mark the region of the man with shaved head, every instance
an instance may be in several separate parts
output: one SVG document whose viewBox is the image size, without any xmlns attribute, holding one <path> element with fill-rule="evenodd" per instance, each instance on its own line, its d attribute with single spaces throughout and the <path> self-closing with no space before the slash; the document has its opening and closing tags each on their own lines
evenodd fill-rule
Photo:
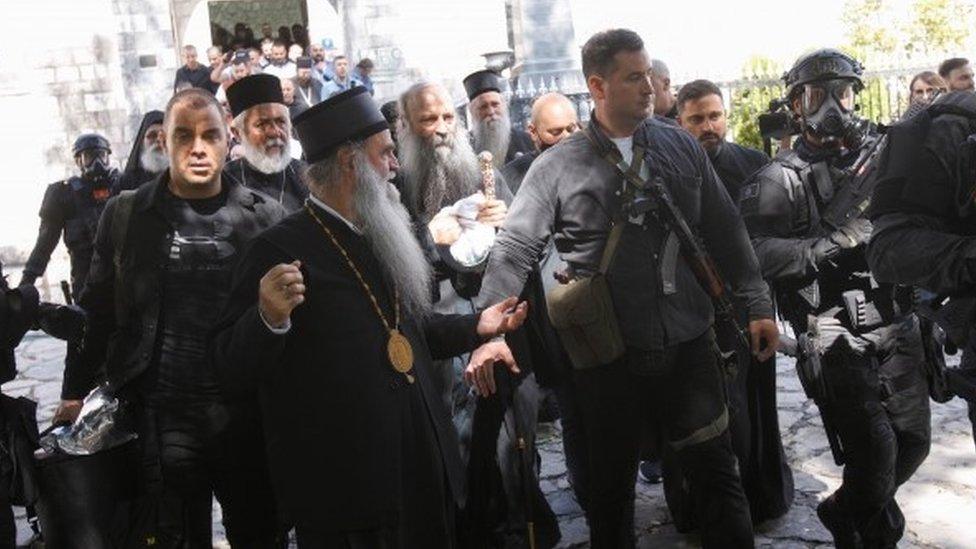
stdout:
<svg viewBox="0 0 976 549">
<path fill-rule="evenodd" d="M 221 503 L 228 540 L 235 547 L 277 547 L 278 526 L 254 395 L 225 395 L 208 355 L 209 334 L 230 291 L 232 268 L 251 238 L 284 217 L 284 209 L 275 202 L 220 175 L 228 150 L 228 133 L 221 106 L 209 91 L 191 87 L 174 95 L 165 109 L 163 146 L 170 164 L 157 178 L 133 191 L 125 191 L 107 203 L 97 232 L 90 274 L 79 302 L 88 314 L 81 359 L 67 365 L 59 417 L 70 422 L 78 415 L 82 400 L 98 383 L 107 382 L 126 403 L 142 446 L 143 488 L 157 503 L 157 523 L 149 527 L 159 547 L 211 547 L 212 496 Z"/>
<path fill-rule="evenodd" d="M 654 93 L 654 114 L 672 120 L 677 119 L 677 101 L 673 91 L 669 68 L 661 59 L 651 59 L 651 77 Z"/>
<path fill-rule="evenodd" d="M 567 97 L 557 92 L 550 92 L 539 97 L 534 101 L 532 109 L 531 120 L 528 125 L 528 132 L 536 148 L 536 151 L 522 155 L 505 165 L 501 170 L 513 193 L 517 193 L 524 177 L 532 163 L 542 152 L 555 145 L 579 129 L 579 123 L 575 107 Z"/>
</svg>

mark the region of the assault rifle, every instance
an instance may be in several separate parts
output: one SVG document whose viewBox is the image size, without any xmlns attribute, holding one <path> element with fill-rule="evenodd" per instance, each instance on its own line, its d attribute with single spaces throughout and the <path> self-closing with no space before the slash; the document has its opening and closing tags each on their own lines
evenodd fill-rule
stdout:
<svg viewBox="0 0 976 549">
<path fill-rule="evenodd" d="M 694 274 L 701 287 L 712 300 L 717 321 L 725 322 L 733 331 L 739 343 L 746 349 L 750 348 L 750 338 L 737 321 L 723 281 L 712 259 L 691 230 L 678 206 L 674 203 L 661 178 L 657 176 L 646 182 L 638 173 L 625 163 L 618 149 L 606 143 L 606 138 L 597 134 L 595 120 L 582 132 L 600 153 L 602 157 L 622 175 L 629 184 L 624 193 L 627 214 L 633 217 L 650 212 L 666 228 L 671 230 L 677 238 L 682 255 Z M 634 153 L 635 159 L 643 155 L 643 149 L 635 146 Z M 727 355 L 724 360 L 734 362 L 734 356 Z"/>
<path fill-rule="evenodd" d="M 862 216 L 870 204 L 871 196 L 878 180 L 877 175 L 877 160 L 886 147 L 888 135 L 884 134 L 862 149 L 857 161 L 845 171 L 840 183 L 838 190 L 821 216 L 822 222 L 833 230 L 839 229 L 851 220 Z"/>
<path fill-rule="evenodd" d="M 691 230 L 682 213 L 665 188 L 661 177 L 656 177 L 649 181 L 644 181 L 637 175 L 629 171 L 624 174 L 628 181 L 638 189 L 645 192 L 650 198 L 635 200 L 630 207 L 631 215 L 637 215 L 649 212 L 656 217 L 663 226 L 671 230 L 677 237 L 682 255 L 702 288 L 712 300 L 717 320 L 725 323 L 732 328 L 740 344 L 747 350 L 750 346 L 750 339 L 746 332 L 739 324 L 734 313 L 732 303 L 727 293 L 725 284 L 711 257 Z"/>
</svg>

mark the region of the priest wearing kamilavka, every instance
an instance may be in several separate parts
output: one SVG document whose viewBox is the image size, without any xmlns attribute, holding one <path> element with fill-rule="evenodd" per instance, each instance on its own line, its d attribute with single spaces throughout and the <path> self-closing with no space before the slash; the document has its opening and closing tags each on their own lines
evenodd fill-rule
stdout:
<svg viewBox="0 0 976 549">
<path fill-rule="evenodd" d="M 307 110 L 294 123 L 310 164 L 306 176 L 311 194 L 304 207 L 255 239 L 236 273 L 233 292 L 216 337 L 215 356 L 222 381 L 229 390 L 258 388 L 270 465 L 283 520 L 295 526 L 300 548 L 334 547 L 453 548 L 454 509 L 464 500 L 464 477 L 452 422 L 432 383 L 432 360 L 473 352 L 464 377 L 485 395 L 495 391 L 493 372 L 498 362 L 514 372 L 519 371 L 501 335 L 517 328 L 525 318 L 527 307 L 511 297 L 478 315 L 442 315 L 431 312 L 431 270 L 415 237 L 395 187 L 389 182 L 398 167 L 387 122 L 365 88 L 353 88 Z"/>
</svg>

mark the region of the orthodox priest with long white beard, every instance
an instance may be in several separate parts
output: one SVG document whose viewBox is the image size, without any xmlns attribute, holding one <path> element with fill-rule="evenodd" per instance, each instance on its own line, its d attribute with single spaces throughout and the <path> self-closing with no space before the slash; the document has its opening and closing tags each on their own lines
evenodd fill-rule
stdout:
<svg viewBox="0 0 976 549">
<path fill-rule="evenodd" d="M 471 124 L 471 135 L 475 151 L 488 151 L 492 154 L 495 167 L 500 168 L 523 154 L 530 154 L 536 150 L 530 135 L 526 132 L 512 127 L 508 105 L 502 93 L 506 86 L 502 76 L 492 70 L 482 70 L 471 74 L 462 81 L 470 102 L 468 107 Z"/>
<path fill-rule="evenodd" d="M 226 164 L 222 175 L 234 180 L 243 186 L 260 192 L 283 205 L 288 212 L 294 212 L 301 208 L 309 192 L 301 176 L 306 164 L 291 157 L 291 145 L 292 125 L 289 110 L 284 101 L 279 79 L 269 74 L 257 74 L 242 78 L 227 88 L 227 98 L 233 117 L 233 130 L 240 140 L 243 147 L 243 156 Z"/>
<path fill-rule="evenodd" d="M 400 125 L 398 133 L 401 167 L 398 184 L 413 218 L 416 233 L 435 272 L 434 310 L 448 314 L 467 314 L 475 310 L 471 298 L 476 297 L 496 228 L 504 221 L 512 194 L 498 171 L 478 157 L 457 119 L 448 92 L 440 85 L 424 82 L 411 86 L 399 99 Z M 438 362 L 436 372 L 440 394 L 453 415 L 470 486 L 460 529 L 462 545 L 479 547 L 503 546 L 526 536 L 526 516 L 536 516 L 539 547 L 552 546 L 560 538 L 554 515 L 537 487 L 534 438 L 540 395 L 534 372 L 537 362 L 525 333 L 520 331 L 507 337 L 523 372 L 520 376 L 504 376 L 496 394 L 474 391 L 458 381 L 467 361 L 461 356 Z"/>
<path fill-rule="evenodd" d="M 443 315 L 432 312 L 429 289 L 430 269 L 410 227 L 410 217 L 389 180 L 398 167 L 387 123 L 365 88 L 358 87 L 333 97 L 296 117 L 296 129 L 310 163 L 307 173 L 311 194 L 304 207 L 258 237 L 238 267 L 231 298 L 215 338 L 215 359 L 227 390 L 258 389 L 272 475 L 284 522 L 295 525 L 299 548 L 347 547 L 454 548 L 454 508 L 463 500 L 464 480 L 449 414 L 436 394 L 432 378 L 433 359 L 473 352 L 466 376 L 485 391 L 492 387 L 496 360 L 519 372 L 504 341 L 489 341 L 520 326 L 527 310 L 512 297 L 478 315 Z"/>
</svg>

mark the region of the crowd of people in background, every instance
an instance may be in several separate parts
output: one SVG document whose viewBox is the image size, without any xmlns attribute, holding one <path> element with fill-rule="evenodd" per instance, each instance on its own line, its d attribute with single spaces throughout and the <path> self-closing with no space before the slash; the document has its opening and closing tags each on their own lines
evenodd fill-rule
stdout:
<svg viewBox="0 0 976 549">
<path fill-rule="evenodd" d="M 322 43 L 310 42 L 303 26 L 296 24 L 290 30 L 284 26 L 280 28 L 277 37 L 272 37 L 269 24 L 263 26 L 263 37 L 256 40 L 248 27 L 239 24 L 235 29 L 234 40 L 221 42 L 230 46 L 212 45 L 206 49 L 208 65 L 202 64 L 196 46 L 187 45 L 182 48 L 182 66 L 177 70 L 174 82 L 174 92 L 191 87 L 205 89 L 215 94 L 222 104 L 226 104 L 226 88 L 244 76 L 262 73 L 278 77 L 289 99 L 288 103 L 294 115 L 336 94 L 357 86 L 363 86 L 373 95 L 374 88 L 371 76 L 375 67 L 374 62 L 368 58 L 359 59 L 354 67 L 347 56 L 325 48 Z"/>
</svg>

